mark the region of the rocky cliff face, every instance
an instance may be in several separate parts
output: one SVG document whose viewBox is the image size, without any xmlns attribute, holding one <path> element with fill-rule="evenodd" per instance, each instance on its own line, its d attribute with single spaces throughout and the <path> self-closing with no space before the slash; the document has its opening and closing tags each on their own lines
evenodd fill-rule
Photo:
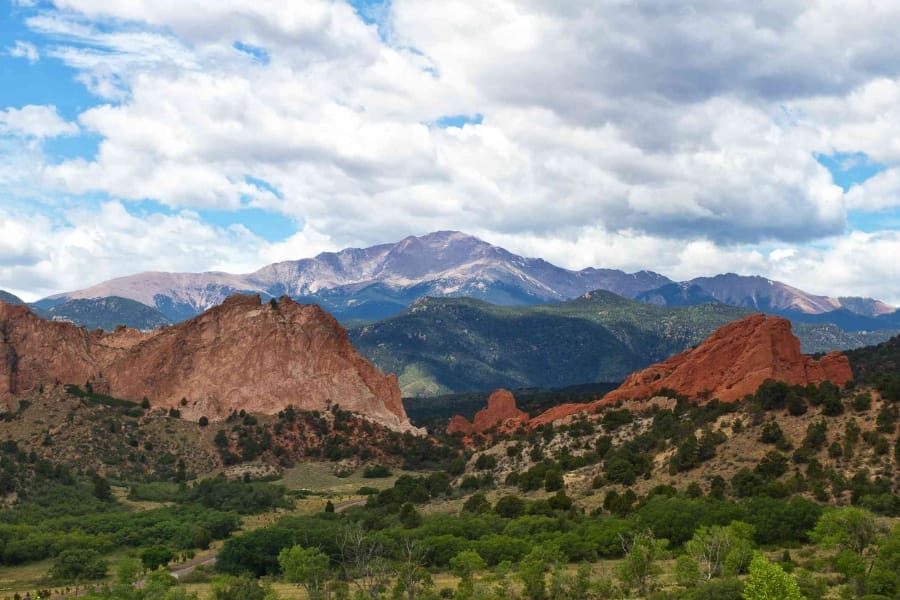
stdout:
<svg viewBox="0 0 900 600">
<path fill-rule="evenodd" d="M 650 397 L 663 388 L 669 388 L 698 400 L 717 398 L 723 401 L 734 401 L 754 392 L 765 379 L 780 380 L 792 384 L 820 383 L 827 379 L 840 386 L 853 378 L 848 358 L 837 351 L 816 360 L 801 353 L 799 340 L 791 333 L 791 324 L 787 319 L 756 314 L 721 327 L 697 347 L 635 373 L 628 377 L 621 387 L 604 397 L 605 402 Z"/>
<path fill-rule="evenodd" d="M 800 385 L 811 383 L 819 384 L 827 379 L 840 386 L 853 378 L 848 358 L 839 352 L 830 353 L 817 360 L 801 353 L 799 340 L 792 334 L 790 321 L 783 318 L 755 314 L 721 327 L 697 347 L 631 374 L 620 387 L 595 402 L 584 404 L 566 404 L 555 407 L 533 418 L 528 424 L 533 427 L 570 417 L 583 412 L 594 412 L 597 408 L 620 401 L 644 400 L 657 395 L 663 389 L 669 389 L 701 402 L 715 398 L 728 402 L 735 401 L 755 392 L 767 378 Z"/>
<path fill-rule="evenodd" d="M 285 298 L 274 304 L 261 303 L 259 296 L 233 296 L 220 305 L 184 323 L 144 334 L 125 328 L 109 334 L 91 333 L 70 324 L 40 320 L 24 308 L 0 305 L 0 401 L 9 402 L 12 396 L 32 391 L 42 384 L 95 382 L 94 388 L 114 396 L 134 400 L 147 397 L 154 407 L 178 407 L 186 417 L 220 419 L 239 409 L 272 415 L 289 405 L 305 410 L 324 410 L 334 404 L 398 431 L 420 432 L 411 426 L 403 408 L 395 375 L 384 375 L 354 351 L 338 321 L 314 305 L 301 305 Z"/>
<path fill-rule="evenodd" d="M 457 415 L 450 422 L 447 429 L 448 434 L 460 432 L 468 435 L 476 433 L 482 434 L 494 427 L 498 427 L 512 430 L 523 424 L 527 423 L 529 419 L 528 414 L 517 408 L 515 399 L 512 393 L 503 389 L 498 389 L 489 396 L 487 407 L 477 412 L 472 422 L 468 422 L 464 417 Z"/>
</svg>

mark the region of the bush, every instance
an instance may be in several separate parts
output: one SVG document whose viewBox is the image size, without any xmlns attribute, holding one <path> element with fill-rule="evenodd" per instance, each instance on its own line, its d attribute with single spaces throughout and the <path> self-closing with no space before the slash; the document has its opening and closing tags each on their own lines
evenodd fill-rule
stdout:
<svg viewBox="0 0 900 600">
<path fill-rule="evenodd" d="M 607 462 L 604 470 L 606 479 L 612 483 L 617 483 L 625 485 L 632 485 L 636 480 L 636 475 L 634 465 L 629 461 L 623 458 L 614 458 Z"/>
<path fill-rule="evenodd" d="M 800 416 L 806 413 L 808 409 L 807 401 L 798 394 L 791 392 L 788 396 L 786 402 L 788 413 L 793 416 Z"/>
<path fill-rule="evenodd" d="M 392 474 L 391 470 L 387 466 L 383 465 L 373 465 L 365 468 L 362 474 L 363 478 L 386 478 L 391 476 Z"/>
<path fill-rule="evenodd" d="M 61 552 L 51 568 L 49 575 L 52 579 L 60 581 L 93 580 L 100 579 L 106 576 L 107 568 L 107 563 L 95 549 L 73 548 Z"/>
<path fill-rule="evenodd" d="M 872 402 L 872 398 L 870 393 L 864 392 L 855 395 L 852 402 L 852 409 L 857 412 L 862 412 L 870 410 Z"/>
<path fill-rule="evenodd" d="M 155 570 L 159 567 L 166 566 L 174 558 L 174 554 L 170 548 L 163 546 L 154 546 L 143 550 L 140 554 L 141 563 L 144 569 L 151 571 Z"/>
<path fill-rule="evenodd" d="M 490 470 L 495 468 L 497 463 L 496 459 L 493 455 L 487 454 L 481 454 L 476 461 L 475 464 L 476 469 L 481 470 Z"/>
<path fill-rule="evenodd" d="M 514 495 L 508 495 L 499 499 L 494 507 L 494 512 L 502 517 L 512 519 L 522 516 L 525 512 L 525 508 L 526 508 L 524 500 Z"/>
</svg>

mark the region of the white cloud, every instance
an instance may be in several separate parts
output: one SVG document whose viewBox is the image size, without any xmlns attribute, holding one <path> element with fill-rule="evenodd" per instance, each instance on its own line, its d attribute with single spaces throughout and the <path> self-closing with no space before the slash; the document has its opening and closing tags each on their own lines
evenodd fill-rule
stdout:
<svg viewBox="0 0 900 600">
<path fill-rule="evenodd" d="M 870 245 L 875 254 L 893 251 L 890 231 L 860 240 L 847 233 L 847 210 L 876 211 L 898 206 L 900 145 L 900 47 L 895 42 L 900 4 L 871 1 L 865 10 L 841 1 L 740 3 L 705 0 L 687 5 L 585 0 L 551 3 L 534 0 L 393 0 L 380 30 L 362 22 L 347 3 L 322 0 L 129 1 L 61 0 L 28 20 L 29 26 L 47 38 L 41 52 L 73 67 L 91 91 L 110 102 L 81 113 L 78 124 L 102 139 L 96 157 L 47 166 L 40 175 L 67 194 L 106 193 L 125 202 L 153 198 L 177 210 L 203 208 L 235 209 L 245 203 L 284 213 L 307 228 L 279 246 L 250 244 L 255 260 L 297 257 L 319 250 L 381 242 L 436 229 L 461 229 L 564 264 L 650 268 L 678 277 L 730 270 L 789 276 L 815 284 L 809 273 L 823 275 L 842 261 L 841 244 Z M 889 166 L 886 172 L 844 194 L 814 155 L 858 151 Z M 883 292 L 891 266 L 873 254 L 871 276 L 834 280 L 842 293 L 852 285 Z M 444 115 L 483 114 L 482 124 L 446 129 L 428 125 Z M 263 49 L 270 60 L 260 62 L 234 50 L 235 42 Z M 253 184 L 257 178 L 279 191 Z"/>
<path fill-rule="evenodd" d="M 784 282 L 814 294 L 837 296 L 862 296 L 875 297 L 900 308 L 900 289 L 892 283 L 900 280 L 900 266 L 896 259 L 900 252 L 900 231 L 885 231 L 870 233 L 857 232 L 828 240 L 828 244 L 820 248 L 806 246 L 766 249 L 754 246 L 719 246 L 707 240 L 682 241 L 627 232 L 612 234 L 594 229 L 572 238 L 542 238 L 515 235 L 501 236 L 485 233 L 485 238 L 521 254 L 544 257 L 552 262 L 575 269 L 599 265 L 631 271 L 644 269 L 651 265 L 653 270 L 677 280 L 683 280 L 720 273 L 733 272 L 744 275 L 759 275 Z"/>
<path fill-rule="evenodd" d="M 42 215 L 0 208 L 0 288 L 18 291 L 33 299 L 56 292 L 81 288 L 112 278 L 146 270 L 180 271 L 225 270 L 240 273 L 258 268 L 258 255 L 268 244 L 242 227 L 220 228 L 203 223 L 196 215 L 188 212 L 171 215 L 156 214 L 136 215 L 128 212 L 120 202 L 111 201 L 94 208 L 67 208 L 57 220 Z"/>
<path fill-rule="evenodd" d="M 19 109 L 15 108 L 9 108 L 5 110 L 0 110 L 0 134 L 10 135 L 31 138 L 48 138 L 75 135 L 80 131 L 77 124 L 65 121 L 58 113 L 55 106 L 49 106 L 27 105 Z"/>
<path fill-rule="evenodd" d="M 28 42 L 17 40 L 14 45 L 14 46 L 8 49 L 9 56 L 26 59 L 30 63 L 34 64 L 41 58 L 35 45 Z"/>
</svg>

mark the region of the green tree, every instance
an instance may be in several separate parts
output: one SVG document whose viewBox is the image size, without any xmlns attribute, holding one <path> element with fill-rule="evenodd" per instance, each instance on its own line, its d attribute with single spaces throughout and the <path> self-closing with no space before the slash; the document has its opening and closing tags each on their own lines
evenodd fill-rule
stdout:
<svg viewBox="0 0 900 600">
<path fill-rule="evenodd" d="M 92 474 L 93 495 L 99 500 L 105 502 L 109 502 L 113 500 L 112 488 L 107 480 L 98 474 Z"/>
<path fill-rule="evenodd" d="M 854 507 L 843 507 L 825 511 L 821 516 L 810 534 L 810 538 L 824 547 L 837 548 L 841 550 L 848 550 L 862 556 L 868 547 L 875 542 L 879 533 L 879 528 L 873 514 L 863 509 Z"/>
<path fill-rule="evenodd" d="M 163 546 L 152 546 L 145 549 L 140 553 L 140 557 L 142 565 L 147 571 L 152 571 L 161 566 L 165 566 L 174 558 L 174 554 L 170 548 Z"/>
<path fill-rule="evenodd" d="M 420 526 L 422 522 L 422 518 L 421 516 L 412 503 L 408 502 L 402 505 L 400 510 L 399 517 L 400 521 L 406 528 L 411 529 Z"/>
<path fill-rule="evenodd" d="M 491 511 L 491 506 L 485 495 L 481 493 L 476 493 L 466 500 L 462 508 L 464 512 L 479 513 L 486 513 Z"/>
<path fill-rule="evenodd" d="M 625 558 L 619 566 L 619 576 L 625 584 L 637 590 L 640 595 L 644 596 L 649 590 L 653 580 L 660 571 L 657 562 L 665 551 L 669 540 L 655 538 L 651 530 L 647 530 L 621 537 L 622 548 L 625 553 Z"/>
<path fill-rule="evenodd" d="M 518 576 L 523 585 L 523 590 L 524 596 L 530 600 L 540 600 L 544 598 L 546 593 L 546 584 L 545 573 L 548 567 L 548 562 L 546 553 L 542 547 L 538 546 L 531 550 L 521 561 L 519 565 Z"/>
<path fill-rule="evenodd" d="M 173 587 L 177 582 L 176 578 L 171 575 L 164 568 L 159 568 L 147 574 L 141 586 L 140 600 L 165 600 Z"/>
<path fill-rule="evenodd" d="M 405 596 L 408 600 L 414 600 L 420 592 L 427 590 L 433 585 L 430 573 L 423 567 L 423 560 L 424 552 L 418 542 L 410 538 L 404 538 L 400 544 L 402 559 L 397 568 L 397 577 L 393 591 L 393 597 L 398 600 Z"/>
<path fill-rule="evenodd" d="M 731 572 L 739 572 L 749 560 L 750 544 L 754 531 L 753 527 L 745 523 L 735 521 L 727 527 L 715 526 L 698 528 L 691 539 L 685 545 L 685 550 L 699 565 L 703 579 L 708 581 L 715 577 L 721 576 L 728 563 Z"/>
<path fill-rule="evenodd" d="M 460 582 L 457 591 L 456 598 L 471 598 L 474 592 L 474 577 L 475 573 L 484 570 L 486 566 L 485 562 L 477 552 L 473 550 L 465 550 L 456 554 L 450 561 L 450 566 L 452 573 L 460 578 Z"/>
<path fill-rule="evenodd" d="M 750 574 L 745 584 L 743 595 L 745 600 L 804 600 L 798 585 L 794 577 L 787 573 L 777 564 L 770 563 L 762 553 L 756 553 L 750 564 L 749 570 Z"/>
<path fill-rule="evenodd" d="M 494 507 L 494 512 L 502 517 L 512 519 L 522 516 L 525 512 L 525 502 L 517 496 L 513 495 L 508 495 L 499 499 Z"/>
<path fill-rule="evenodd" d="M 868 593 L 879 594 L 892 598 L 900 597 L 900 524 L 896 524 L 888 536 L 882 539 L 878 546 L 878 551 L 866 582 L 866 589 Z"/>
<path fill-rule="evenodd" d="M 560 490 L 564 488 L 564 484 L 563 471 L 558 465 L 547 470 L 544 481 L 544 487 L 545 491 L 551 492 Z"/>
<path fill-rule="evenodd" d="M 107 563 L 96 550 L 81 548 L 71 548 L 61 552 L 57 557 L 49 573 L 51 579 L 62 581 L 74 581 L 95 580 L 105 577 L 107 570 Z"/>
<path fill-rule="evenodd" d="M 689 588 L 694 586 L 700 581 L 701 576 L 699 563 L 695 559 L 688 555 L 681 555 L 676 559 L 674 571 L 675 580 L 680 586 Z"/>
<path fill-rule="evenodd" d="M 329 557 L 316 548 L 306 548 L 296 545 L 279 552 L 278 561 L 286 581 L 300 585 L 305 589 L 310 600 L 325 599 L 326 587 L 330 571 L 329 567 L 330 563 Z"/>
</svg>

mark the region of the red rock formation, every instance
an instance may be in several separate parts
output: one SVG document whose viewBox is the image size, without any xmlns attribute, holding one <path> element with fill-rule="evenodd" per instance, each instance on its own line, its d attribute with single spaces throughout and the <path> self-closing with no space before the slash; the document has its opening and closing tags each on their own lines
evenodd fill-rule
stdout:
<svg viewBox="0 0 900 600">
<path fill-rule="evenodd" d="M 853 378 L 848 357 L 838 352 L 833 352 L 817 360 L 800 353 L 800 341 L 791 333 L 791 324 L 787 319 L 756 314 L 721 327 L 697 347 L 674 356 L 630 375 L 621 386 L 598 401 L 586 404 L 568 404 L 555 407 L 531 420 L 532 426 L 560 419 L 619 401 L 636 400 L 652 397 L 665 387 L 700 402 L 715 398 L 728 402 L 737 400 L 755 392 L 761 383 L 767 379 L 780 380 L 792 384 L 820 383 L 826 379 L 840 386 Z"/>
<path fill-rule="evenodd" d="M 459 432 L 466 434 L 478 433 L 482 434 L 492 428 L 497 427 L 510 430 L 528 422 L 528 414 L 518 409 L 513 394 L 505 389 L 498 389 L 492 393 L 488 400 L 487 407 L 477 412 L 472 423 L 468 422 L 464 417 L 457 415 L 450 422 L 447 429 L 448 434 Z"/>
<path fill-rule="evenodd" d="M 604 397 L 604 402 L 650 397 L 663 388 L 670 388 L 691 398 L 701 400 L 715 398 L 725 401 L 734 401 L 754 392 L 765 379 L 779 380 L 792 384 L 820 383 L 827 379 L 840 386 L 853 378 L 848 358 L 839 352 L 830 353 L 819 360 L 801 354 L 799 340 L 792 334 L 790 320 L 756 314 L 721 327 L 696 348 L 674 356 L 667 360 L 632 374 L 620 387 Z"/>
<path fill-rule="evenodd" d="M 343 329 L 333 317 L 315 305 L 300 305 L 285 297 L 274 306 L 261 303 L 259 296 L 232 296 L 222 304 L 186 322 L 144 334 L 124 328 L 110 334 L 90 333 L 73 325 L 40 320 L 24 308 L 0 304 L 0 358 L 0 393 L 0 402 L 33 390 L 43 383 L 83 383 L 96 380 L 111 395 L 136 401 L 146 396 L 154 407 L 178 407 L 186 417 L 220 419 L 236 409 L 273 415 L 290 404 L 301 410 L 326 410 L 331 403 L 396 430 L 418 432 L 408 421 L 395 375 L 385 376 L 356 352 Z"/>
<path fill-rule="evenodd" d="M 567 403 L 558 405 L 547 410 L 531 419 L 528 424 L 530 428 L 535 428 L 550 423 L 562 420 L 577 414 L 585 412 L 592 412 L 599 406 L 602 401 L 595 401 L 588 403 Z"/>
</svg>

